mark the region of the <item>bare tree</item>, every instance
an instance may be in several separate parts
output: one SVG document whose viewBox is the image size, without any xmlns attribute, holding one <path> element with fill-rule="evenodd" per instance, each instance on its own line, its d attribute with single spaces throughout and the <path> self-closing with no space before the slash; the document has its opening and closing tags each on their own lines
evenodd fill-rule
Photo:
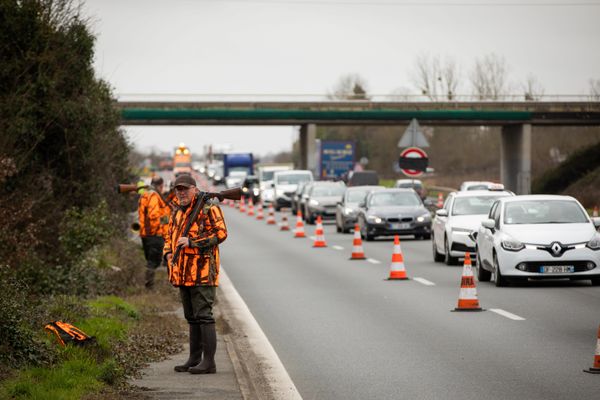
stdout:
<svg viewBox="0 0 600 400">
<path fill-rule="evenodd" d="M 357 74 L 348 74 L 340 77 L 333 89 L 327 96 L 330 99 L 345 100 L 369 100 L 369 97 L 367 93 L 367 85 L 366 80 Z"/>
<path fill-rule="evenodd" d="M 544 95 L 545 91 L 544 87 L 542 85 L 533 74 L 529 74 L 525 81 L 522 85 L 522 89 L 524 94 L 525 101 L 535 101 L 540 100 L 543 95 Z"/>
<path fill-rule="evenodd" d="M 600 79 L 590 79 L 590 95 L 592 99 L 596 101 L 600 101 Z"/>
<path fill-rule="evenodd" d="M 474 93 L 479 100 L 499 100 L 502 95 L 506 92 L 508 84 L 507 85 L 508 67 L 504 57 L 491 53 L 475 61 L 475 65 L 471 73 L 470 79 Z"/>
<path fill-rule="evenodd" d="M 415 96 L 410 90 L 409 88 L 403 86 L 395 89 L 389 94 L 389 97 L 391 101 L 409 101 L 414 100 Z"/>
<path fill-rule="evenodd" d="M 443 60 L 438 56 L 431 56 L 422 54 L 417 57 L 415 65 L 415 70 L 413 74 L 413 82 L 421 94 L 433 101 L 445 99 L 450 100 L 455 99 L 460 76 L 460 72 L 458 66 L 454 60 L 450 58 Z"/>
</svg>

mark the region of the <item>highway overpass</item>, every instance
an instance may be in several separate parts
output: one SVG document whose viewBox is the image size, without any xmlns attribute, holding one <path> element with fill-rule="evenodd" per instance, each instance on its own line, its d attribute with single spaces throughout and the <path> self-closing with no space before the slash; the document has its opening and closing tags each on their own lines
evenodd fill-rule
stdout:
<svg viewBox="0 0 600 400">
<path fill-rule="evenodd" d="M 118 101 L 117 106 L 121 112 L 123 125 L 300 125 L 301 168 L 316 169 L 316 162 L 314 158 L 316 125 L 406 125 L 415 117 L 421 125 L 442 126 L 502 126 L 501 155 L 501 180 L 507 188 L 519 194 L 530 194 L 531 178 L 531 126 L 600 126 L 600 101 L 555 101 L 546 102 L 522 101 L 500 102 L 486 101 L 470 102 L 417 102 L 361 101 L 342 101 L 207 101 L 201 102 L 187 101 Z"/>
</svg>

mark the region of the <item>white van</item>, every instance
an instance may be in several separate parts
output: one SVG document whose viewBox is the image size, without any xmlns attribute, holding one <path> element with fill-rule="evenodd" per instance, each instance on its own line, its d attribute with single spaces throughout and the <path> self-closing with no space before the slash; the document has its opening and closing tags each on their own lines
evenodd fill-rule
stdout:
<svg viewBox="0 0 600 400">
<path fill-rule="evenodd" d="M 263 203 L 269 204 L 274 202 L 274 190 L 272 186 L 273 181 L 275 172 L 280 171 L 285 171 L 293 169 L 293 164 L 289 163 L 281 163 L 277 164 L 265 164 L 256 166 L 257 175 L 259 180 L 260 197 Z"/>
<path fill-rule="evenodd" d="M 296 190 L 299 183 L 304 182 L 312 182 L 314 179 L 311 171 L 307 170 L 290 170 L 288 171 L 278 171 L 274 173 L 274 177 L 272 187 L 274 190 L 274 205 L 276 210 L 278 211 L 283 207 L 291 207 L 291 200 Z"/>
</svg>

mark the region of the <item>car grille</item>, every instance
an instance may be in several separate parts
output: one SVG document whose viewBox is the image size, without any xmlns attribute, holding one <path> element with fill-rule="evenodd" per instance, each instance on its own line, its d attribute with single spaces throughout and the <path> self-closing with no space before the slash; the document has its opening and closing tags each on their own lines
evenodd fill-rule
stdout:
<svg viewBox="0 0 600 400">
<path fill-rule="evenodd" d="M 405 217 L 403 218 L 387 218 L 387 222 L 393 223 L 402 222 L 412 222 L 413 220 L 413 218 L 411 217 Z"/>
<path fill-rule="evenodd" d="M 589 261 L 531 261 L 529 262 L 524 262 L 519 264 L 525 264 L 526 267 L 524 272 L 532 272 L 536 273 L 540 272 L 540 266 L 566 265 L 570 265 L 574 266 L 575 272 L 581 272 L 588 271 L 587 265 Z"/>
<path fill-rule="evenodd" d="M 285 195 L 289 197 L 293 197 L 295 193 L 295 191 L 291 191 L 293 192 L 284 192 Z"/>
<path fill-rule="evenodd" d="M 466 245 L 462 243 L 457 242 L 453 242 L 451 246 L 451 251 L 456 251 L 471 252 L 475 252 L 475 247 L 471 247 Z"/>
</svg>

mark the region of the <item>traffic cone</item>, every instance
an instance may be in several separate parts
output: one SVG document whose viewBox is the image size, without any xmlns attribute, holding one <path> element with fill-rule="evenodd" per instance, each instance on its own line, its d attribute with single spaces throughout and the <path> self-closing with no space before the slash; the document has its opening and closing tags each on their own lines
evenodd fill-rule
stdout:
<svg viewBox="0 0 600 400">
<path fill-rule="evenodd" d="M 353 248 L 350 260 L 362 260 L 366 259 L 362 245 L 362 241 L 360 233 L 360 229 L 358 224 L 355 224 L 354 230 L 353 247 Z"/>
<path fill-rule="evenodd" d="M 598 217 L 599 215 L 599 211 L 598 206 L 596 206 L 593 208 L 592 217 Z"/>
<path fill-rule="evenodd" d="M 240 203 L 239 210 L 241 213 L 245 213 L 246 212 L 245 201 L 243 197 L 240 198 Z"/>
<path fill-rule="evenodd" d="M 261 200 L 258 204 L 258 208 L 256 218 L 258 220 L 264 220 L 263 205 Z"/>
<path fill-rule="evenodd" d="M 443 194 L 440 192 L 438 192 L 438 196 L 437 203 L 436 205 L 438 209 L 441 209 L 443 207 L 444 197 L 443 199 Z"/>
<path fill-rule="evenodd" d="M 299 209 L 297 214 L 296 215 L 296 229 L 294 229 L 294 237 L 297 238 L 302 238 L 307 236 L 304 232 L 304 223 L 302 220 L 302 214 Z"/>
<path fill-rule="evenodd" d="M 249 216 L 253 216 L 255 215 L 254 211 L 254 207 L 252 198 L 249 198 L 248 205 L 248 210 L 247 215 Z"/>
<path fill-rule="evenodd" d="M 595 374 L 600 374 L 600 327 L 598 328 L 597 341 L 593 367 L 590 368 L 586 370 L 583 371 L 585 372 Z"/>
<path fill-rule="evenodd" d="M 398 235 L 394 235 L 394 245 L 391 264 L 390 267 L 390 272 L 388 280 L 408 280 L 409 278 L 407 277 L 401 249 L 400 242 Z"/>
<path fill-rule="evenodd" d="M 318 216 L 317 218 L 315 234 L 316 237 L 313 243 L 313 247 L 327 247 L 324 236 L 324 232 L 322 222 L 321 216 Z"/>
<path fill-rule="evenodd" d="M 282 210 L 282 220 L 280 226 L 280 230 L 283 231 L 289 231 L 290 229 L 288 221 L 287 214 L 286 210 Z"/>
<path fill-rule="evenodd" d="M 479 304 L 471 262 L 470 253 L 466 251 L 461 281 L 461 285 L 457 307 L 453 311 L 483 311 Z"/>
<path fill-rule="evenodd" d="M 272 204 L 269 205 L 268 216 L 266 222 L 268 225 L 272 225 L 276 224 L 275 216 L 274 213 L 274 209 Z"/>
</svg>

